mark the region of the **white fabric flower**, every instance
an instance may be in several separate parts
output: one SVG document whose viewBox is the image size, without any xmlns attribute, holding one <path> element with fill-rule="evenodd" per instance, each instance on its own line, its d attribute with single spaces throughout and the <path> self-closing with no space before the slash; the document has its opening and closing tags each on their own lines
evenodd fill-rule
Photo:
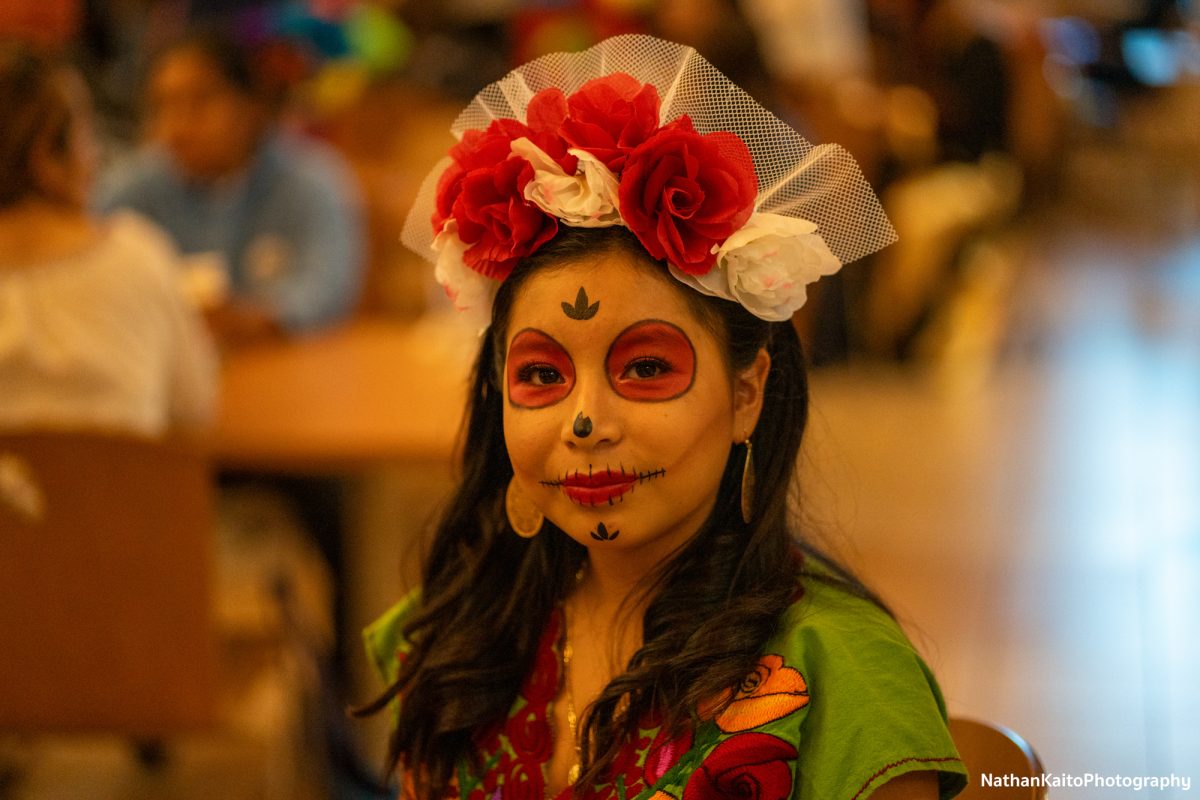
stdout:
<svg viewBox="0 0 1200 800">
<path fill-rule="evenodd" d="M 677 279 L 703 293 L 737 302 L 758 317 L 770 321 L 785 321 L 806 301 L 806 285 L 825 275 L 836 273 L 842 265 L 817 231 L 817 225 L 811 221 L 776 214 L 755 212 L 745 224 L 716 249 L 717 261 L 708 273 L 698 276 L 685 273 L 671 266 L 671 272 Z"/>
<path fill-rule="evenodd" d="M 567 151 L 578 159 L 576 175 L 568 175 L 557 162 L 527 138 L 518 138 L 511 143 L 511 151 L 530 162 L 534 168 L 534 176 L 524 190 L 525 198 L 567 225 L 577 227 L 606 227 L 622 224 L 618 206 L 618 179 L 602 162 L 586 151 L 575 149 Z"/>
<path fill-rule="evenodd" d="M 435 237 L 431 247 L 437 254 L 435 266 L 435 279 L 442 286 L 457 310 L 464 311 L 480 309 L 490 311 L 492 299 L 498 286 L 497 282 L 468 267 L 465 262 L 464 255 L 468 247 L 459 237 L 457 231 L 457 222 L 452 218 L 446 221 L 441 230 Z"/>
</svg>

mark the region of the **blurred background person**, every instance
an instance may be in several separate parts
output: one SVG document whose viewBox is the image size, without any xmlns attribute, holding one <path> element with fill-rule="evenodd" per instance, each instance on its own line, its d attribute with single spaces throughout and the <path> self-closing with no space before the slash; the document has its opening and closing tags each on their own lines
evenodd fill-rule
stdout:
<svg viewBox="0 0 1200 800">
<path fill-rule="evenodd" d="M 155 435 L 175 427 L 200 427 L 212 421 L 215 396 L 215 367 L 211 344 L 196 313 L 187 303 L 178 284 L 177 255 L 166 237 L 145 220 L 126 212 L 99 222 L 87 212 L 87 199 L 93 174 L 94 150 L 88 99 L 80 76 L 22 44 L 0 42 L 0 107 L 6 109 L 0 127 L 0 386 L 0 426 L 11 428 L 38 426 L 100 427 Z"/>
<path fill-rule="evenodd" d="M 96 198 L 100 209 L 132 208 L 151 217 L 170 233 L 187 258 L 185 282 L 206 299 L 206 315 L 213 334 L 225 349 L 319 330 L 344 320 L 358 305 L 365 255 L 365 229 L 357 182 L 343 157 L 331 147 L 282 123 L 288 86 L 272 80 L 264 62 L 266 50 L 246 42 L 229 28 L 197 27 L 165 47 L 151 58 L 147 80 L 146 146 L 105 174 Z M 347 531 L 347 486 L 341 475 L 221 467 L 218 473 L 222 523 L 237 541 L 245 540 L 269 520 L 273 533 L 267 553 L 301 553 L 307 567 L 289 579 L 297 585 L 318 585 L 314 627 L 340 630 L 345 606 L 343 552 Z M 335 662 L 319 681 L 326 705 L 318 727 L 332 762 L 333 778 L 361 783 L 349 744 L 340 740 L 345 728 L 338 699 L 345 657 L 342 638 L 335 635 L 332 654 L 317 646 L 313 663 Z"/>
<path fill-rule="evenodd" d="M 231 38 L 214 32 L 197 32 L 166 48 L 152 63 L 148 84 L 147 146 L 130 160 L 118 164 L 103 179 L 96 204 L 103 210 L 135 209 L 162 225 L 188 257 L 192 278 L 202 283 L 228 283 L 228 293 L 207 311 L 215 335 L 225 344 L 236 344 L 274 335 L 312 330 L 340 320 L 352 311 L 358 299 L 364 249 L 363 230 L 355 181 L 339 155 L 324 145 L 282 130 L 277 121 L 281 100 L 263 87 L 249 53 Z"/>
</svg>

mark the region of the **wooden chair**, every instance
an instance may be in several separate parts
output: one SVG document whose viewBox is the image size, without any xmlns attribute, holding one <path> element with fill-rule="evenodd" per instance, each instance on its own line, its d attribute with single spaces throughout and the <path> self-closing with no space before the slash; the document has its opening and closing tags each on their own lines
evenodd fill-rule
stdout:
<svg viewBox="0 0 1200 800">
<path fill-rule="evenodd" d="M 1017 786 L 989 786 L 982 783 L 981 776 L 985 774 L 996 776 L 1039 777 L 1045 773 L 1042 763 L 1028 742 L 1012 730 L 993 723 L 960 718 L 951 718 L 949 725 L 952 736 L 969 773 L 969 784 L 956 800 L 1040 800 L 1046 797 L 1048 791 L 1043 787 L 1024 788 Z"/>
<path fill-rule="evenodd" d="M 0 433 L 0 692 L 0 733 L 109 732 L 144 741 L 208 725 L 216 719 L 218 672 L 217 643 L 212 620 L 212 489 L 208 460 L 194 447 L 115 434 L 75 432 Z"/>
</svg>

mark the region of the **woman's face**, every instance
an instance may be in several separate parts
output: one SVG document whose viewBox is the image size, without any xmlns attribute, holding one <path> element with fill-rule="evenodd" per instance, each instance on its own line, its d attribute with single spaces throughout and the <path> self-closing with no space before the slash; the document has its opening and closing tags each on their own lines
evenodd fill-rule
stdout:
<svg viewBox="0 0 1200 800">
<path fill-rule="evenodd" d="M 240 171 L 250 159 L 263 126 L 263 112 L 253 100 L 237 90 L 222 76 L 217 66 L 201 53 L 183 49 L 163 57 L 151 78 L 149 89 L 151 137 L 170 152 L 179 168 L 191 179 L 210 180 Z"/>
<path fill-rule="evenodd" d="M 504 429 L 507 448 L 519 486 L 550 520 L 585 547 L 636 551 L 654 563 L 692 536 L 712 510 L 731 444 L 742 441 L 756 423 L 764 377 L 731 377 L 718 342 L 693 313 L 677 290 L 646 270 L 659 268 L 639 263 L 627 254 L 613 254 L 538 272 L 521 288 L 512 308 L 505 345 L 504 390 Z"/>
</svg>

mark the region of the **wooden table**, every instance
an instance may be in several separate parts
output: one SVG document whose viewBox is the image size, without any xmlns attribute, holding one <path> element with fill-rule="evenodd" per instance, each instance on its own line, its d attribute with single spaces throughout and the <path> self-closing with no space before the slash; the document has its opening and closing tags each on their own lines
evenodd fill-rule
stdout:
<svg viewBox="0 0 1200 800">
<path fill-rule="evenodd" d="M 430 321 L 411 324 L 365 317 L 328 332 L 286 341 L 261 344 L 227 354 L 222 367 L 221 405 L 214 441 L 214 457 L 222 467 L 293 473 L 346 472 L 394 460 L 438 460 L 450 458 L 464 408 L 467 379 L 479 340 L 459 323 Z"/>
</svg>

